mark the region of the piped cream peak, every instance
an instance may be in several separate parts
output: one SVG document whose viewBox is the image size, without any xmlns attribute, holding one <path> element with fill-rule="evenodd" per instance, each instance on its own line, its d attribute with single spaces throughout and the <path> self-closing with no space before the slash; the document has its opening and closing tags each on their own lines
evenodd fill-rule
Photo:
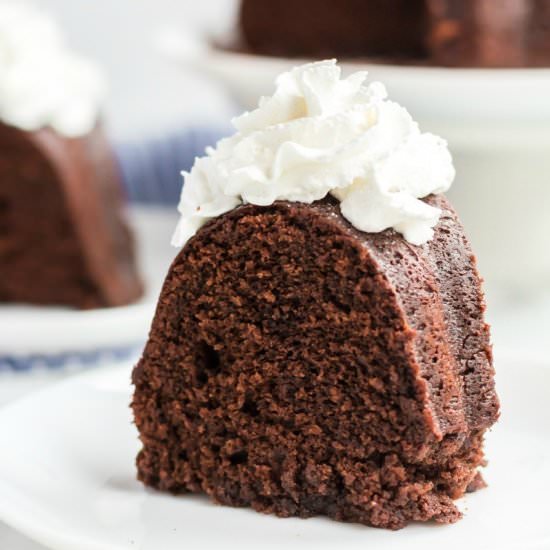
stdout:
<svg viewBox="0 0 550 550">
<path fill-rule="evenodd" d="M 260 99 L 259 108 L 234 119 L 235 134 L 207 150 L 207 156 L 197 159 L 190 173 L 185 173 L 179 209 L 181 216 L 173 238 L 173 245 L 182 246 L 207 221 L 245 203 L 266 206 L 278 200 L 312 203 L 330 194 L 339 200 L 343 216 L 358 229 L 367 232 L 379 232 L 392 227 L 412 243 L 419 246 L 431 239 L 441 212 L 420 199 L 429 195 L 445 192 L 451 186 L 455 173 L 451 156 L 445 140 L 421 131 L 406 109 L 388 99 L 385 87 L 379 82 L 366 83 L 368 73 L 361 71 L 343 79 L 335 59 L 295 67 L 277 78 L 275 94 Z"/>
</svg>

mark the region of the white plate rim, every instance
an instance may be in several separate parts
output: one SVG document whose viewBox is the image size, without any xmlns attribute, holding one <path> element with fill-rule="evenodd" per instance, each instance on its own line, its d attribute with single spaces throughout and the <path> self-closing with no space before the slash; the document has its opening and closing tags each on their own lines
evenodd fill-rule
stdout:
<svg viewBox="0 0 550 550">
<path fill-rule="evenodd" d="M 550 68 L 461 68 L 434 66 L 390 64 L 368 59 L 340 59 L 344 74 L 359 70 L 366 70 L 374 80 L 381 80 L 389 89 L 390 97 L 405 105 L 422 126 L 448 139 L 453 147 L 465 149 L 494 150 L 511 148 L 545 150 L 550 144 L 550 136 L 547 129 L 550 118 L 550 104 L 546 99 L 550 93 Z M 293 67 L 313 60 L 302 57 L 294 58 L 270 56 L 223 48 L 225 40 L 196 30 L 168 27 L 158 33 L 156 39 L 158 49 L 175 63 L 224 85 L 238 101 L 250 109 L 255 107 L 259 96 L 271 93 L 276 75 Z"/>
</svg>

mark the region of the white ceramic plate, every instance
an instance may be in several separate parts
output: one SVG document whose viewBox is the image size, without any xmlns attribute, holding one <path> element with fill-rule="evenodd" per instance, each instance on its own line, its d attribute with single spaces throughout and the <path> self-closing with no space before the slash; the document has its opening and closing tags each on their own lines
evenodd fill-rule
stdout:
<svg viewBox="0 0 550 550">
<path fill-rule="evenodd" d="M 51 307 L 11 306 L 0 306 L 0 356 L 25 356 L 79 353 L 105 349 L 119 349 L 142 343 L 147 335 L 160 289 L 171 262 L 178 250 L 170 246 L 170 238 L 177 221 L 177 213 L 174 208 L 141 208 L 132 208 L 130 215 L 137 239 L 140 268 L 146 284 L 146 294 L 138 303 L 122 307 L 83 311 Z"/>
<path fill-rule="evenodd" d="M 176 497 L 146 490 L 135 480 L 134 458 L 139 446 L 128 407 L 131 391 L 129 383 L 131 365 L 104 368 L 74 378 L 30 396 L 0 412 L 0 519 L 47 547 L 58 550 L 149 550 L 216 549 L 255 550 L 259 548 L 312 549 L 441 550 L 548 550 L 550 546 L 550 524 L 548 520 L 548 489 L 550 485 L 550 410 L 546 405 L 550 387 L 550 365 L 524 362 L 520 364 L 498 360 L 498 387 L 503 403 L 502 419 L 487 439 L 487 452 L 490 462 L 485 474 L 489 487 L 464 499 L 460 506 L 465 510 L 464 520 L 452 526 L 413 525 L 396 533 L 320 519 L 280 519 L 246 510 L 213 505 L 206 498 L 193 496 Z"/>
<path fill-rule="evenodd" d="M 548 126 L 550 119 L 550 69 L 466 69 L 425 66 L 392 65 L 368 60 L 341 61 L 344 75 L 359 70 L 368 70 L 371 79 L 382 81 L 387 87 L 391 98 L 405 105 L 424 128 L 439 133 L 454 144 L 494 149 L 506 144 L 513 147 L 547 148 L 550 141 Z M 186 67 L 191 68 L 222 82 L 247 109 L 256 108 L 260 96 L 272 93 L 276 76 L 292 67 L 312 60 L 274 57 L 240 52 L 216 46 L 217 42 L 224 43 L 223 39 L 212 39 L 191 29 L 183 31 L 166 30 L 158 36 L 159 46 L 165 54 Z"/>
</svg>

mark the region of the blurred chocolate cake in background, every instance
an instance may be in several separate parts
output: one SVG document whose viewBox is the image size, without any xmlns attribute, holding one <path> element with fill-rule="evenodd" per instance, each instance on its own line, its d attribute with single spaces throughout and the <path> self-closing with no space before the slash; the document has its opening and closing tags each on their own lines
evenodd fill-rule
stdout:
<svg viewBox="0 0 550 550">
<path fill-rule="evenodd" d="M 509 67 L 536 66 L 550 66 L 550 0 L 427 0 L 430 20 L 430 29 L 428 39 L 428 50 L 434 63 L 439 65 L 454 66 Z"/>
<path fill-rule="evenodd" d="M 241 8 L 241 26 L 246 43 L 255 52 L 269 55 L 317 57 L 354 57 L 368 55 L 380 55 L 417 57 L 425 54 L 423 37 L 426 31 L 426 14 L 421 0 L 243 0 Z"/>
<path fill-rule="evenodd" d="M 132 302 L 142 294 L 142 286 L 136 270 L 132 236 L 121 215 L 122 201 L 122 187 L 110 148 L 101 129 L 97 127 L 88 134 L 77 138 L 67 138 L 48 128 L 28 132 L 0 123 L 0 302 L 18 302 L 45 305 L 60 305 L 88 308 L 122 305 Z"/>
<path fill-rule="evenodd" d="M 501 67 L 550 66 L 550 0 L 298 0 L 278 0 L 242 0 L 240 16 L 241 33 L 247 49 L 260 54 L 294 57 L 323 58 L 333 56 L 343 58 L 369 57 L 394 62 L 413 62 L 446 66 Z"/>
<path fill-rule="evenodd" d="M 100 113 L 104 92 L 104 82 L 101 74 L 94 65 L 69 50 L 55 24 L 49 17 L 25 4 L 9 1 L 0 3 L 0 302 L 92 308 L 128 304 L 142 295 L 142 285 L 137 272 L 132 235 L 124 219 L 122 187 L 119 170 L 102 128 Z"/>
</svg>

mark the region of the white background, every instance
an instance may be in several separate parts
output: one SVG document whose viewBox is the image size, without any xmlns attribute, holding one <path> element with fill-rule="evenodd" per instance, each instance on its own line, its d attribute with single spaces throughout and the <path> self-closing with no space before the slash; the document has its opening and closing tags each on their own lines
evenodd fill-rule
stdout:
<svg viewBox="0 0 550 550">
<path fill-rule="evenodd" d="M 69 43 L 82 53 L 100 62 L 110 82 L 110 99 L 107 105 L 107 116 L 116 137 L 138 138 L 140 134 L 188 123 L 218 123 L 226 118 L 234 106 L 219 85 L 192 73 L 187 73 L 163 56 L 156 47 L 157 35 L 168 27 L 183 31 L 197 29 L 213 32 L 233 27 L 235 21 L 236 2 L 230 0 L 32 0 L 37 4 L 54 14 L 63 27 Z"/>
</svg>

